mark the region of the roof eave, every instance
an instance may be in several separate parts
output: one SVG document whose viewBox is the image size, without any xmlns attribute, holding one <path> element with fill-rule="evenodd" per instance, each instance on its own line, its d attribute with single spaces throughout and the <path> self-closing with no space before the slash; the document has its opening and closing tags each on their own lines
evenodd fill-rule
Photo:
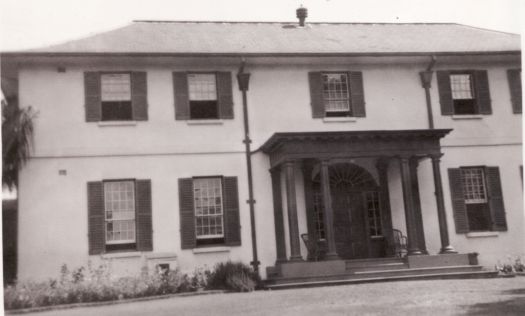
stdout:
<svg viewBox="0 0 525 316">
<path fill-rule="evenodd" d="M 440 56 L 480 56 L 503 55 L 520 55 L 522 50 L 507 50 L 505 51 L 455 51 L 433 52 L 337 52 L 333 53 L 319 52 L 294 52 L 290 53 L 268 52 L 248 52 L 244 53 L 236 52 L 223 52 L 219 53 L 213 52 L 40 52 L 22 51 L 0 52 L 0 57 L 4 58 L 9 57 L 102 57 L 106 56 L 119 57 L 386 57 L 419 56 L 427 56 L 431 55 Z"/>
</svg>

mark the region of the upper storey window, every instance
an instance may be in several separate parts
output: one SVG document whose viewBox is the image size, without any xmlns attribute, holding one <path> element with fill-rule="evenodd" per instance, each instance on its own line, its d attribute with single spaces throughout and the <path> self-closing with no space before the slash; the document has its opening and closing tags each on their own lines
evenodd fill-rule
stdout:
<svg viewBox="0 0 525 316">
<path fill-rule="evenodd" d="M 147 76 L 146 72 L 117 72 L 113 73 L 103 72 L 84 72 L 85 101 L 85 118 L 87 122 L 112 121 L 144 121 L 148 119 L 147 88 Z"/>
<path fill-rule="evenodd" d="M 188 74 L 188 79 L 190 114 L 190 119 L 218 119 L 219 115 L 217 97 L 216 77 L 215 74 Z"/>
<path fill-rule="evenodd" d="M 130 74 L 119 73 L 121 74 L 101 74 L 101 93 L 102 121 L 128 120 L 132 120 L 131 84 Z"/>
<path fill-rule="evenodd" d="M 463 74 L 451 74 L 450 79 L 452 95 L 454 106 L 454 114 L 478 114 L 478 108 L 477 110 L 473 83 L 473 79 L 471 74 L 461 73 Z"/>
<path fill-rule="evenodd" d="M 522 90 L 521 73 L 521 69 L 507 69 L 507 75 L 509 84 L 513 113 L 518 114 L 522 113 Z"/>
<path fill-rule="evenodd" d="M 195 72 L 173 72 L 173 82 L 175 105 L 175 116 L 176 120 L 192 120 L 215 119 L 234 119 L 233 102 L 232 76 L 230 72 L 197 73 Z"/>
<path fill-rule="evenodd" d="M 363 77 L 362 72 L 342 72 L 309 72 L 309 79 L 312 113 L 312 117 L 316 118 L 333 117 L 365 117 L 365 108 L 363 82 Z"/>
<path fill-rule="evenodd" d="M 329 73 L 322 75 L 323 83 L 323 93 L 325 112 L 327 117 L 334 116 L 351 116 L 352 113 L 350 105 L 349 91 L 347 73 Z"/>
<path fill-rule="evenodd" d="M 437 71 L 437 77 L 442 115 L 465 115 L 488 114 L 492 113 L 488 78 L 487 71 L 482 70 L 466 71 Z"/>
</svg>

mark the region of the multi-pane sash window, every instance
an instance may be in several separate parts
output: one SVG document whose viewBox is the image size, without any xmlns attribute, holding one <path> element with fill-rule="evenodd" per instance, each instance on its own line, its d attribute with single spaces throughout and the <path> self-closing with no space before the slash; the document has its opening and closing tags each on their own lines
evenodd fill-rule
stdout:
<svg viewBox="0 0 525 316">
<path fill-rule="evenodd" d="M 202 239 L 224 238 L 223 215 L 223 207 L 221 178 L 195 178 L 193 181 L 193 185 L 195 213 L 195 228 L 197 240 Z"/>
<path fill-rule="evenodd" d="M 135 243 L 136 238 L 135 227 L 135 192 L 134 181 L 112 181 L 110 182 L 104 182 L 104 191 L 106 230 L 106 244 L 120 244 Z"/>
<path fill-rule="evenodd" d="M 381 214 L 379 202 L 379 196 L 377 191 L 373 191 L 371 192 L 366 192 L 365 197 L 366 195 L 366 201 L 368 218 L 369 230 L 369 235 L 372 237 L 378 237 L 382 236 Z"/>
<path fill-rule="evenodd" d="M 476 106 L 473 81 L 473 75 L 466 73 L 460 74 L 450 74 L 450 83 L 455 114 L 476 114 L 478 111 Z"/>
<path fill-rule="evenodd" d="M 328 73 L 322 75 L 323 87 L 323 94 L 325 110 L 327 116 L 347 116 L 351 114 L 349 95 L 349 88 L 347 74 L 345 73 Z"/>
<path fill-rule="evenodd" d="M 102 120 L 132 120 L 131 87 L 131 79 L 129 73 L 116 73 L 114 74 L 102 74 L 100 78 L 101 82 Z"/>
<path fill-rule="evenodd" d="M 471 204 L 486 203 L 487 201 L 485 186 L 484 181 L 484 174 L 482 168 L 463 168 L 462 171 L 462 181 L 464 197 L 466 204 Z"/>
<path fill-rule="evenodd" d="M 461 178 L 464 198 L 468 219 L 469 227 L 471 231 L 490 230 L 492 222 L 490 211 L 487 201 L 487 196 L 485 184 L 484 168 L 477 168 L 461 168 Z"/>
<path fill-rule="evenodd" d="M 209 119 L 218 118 L 219 116 L 217 100 L 217 95 L 216 78 L 215 74 L 188 74 L 188 84 L 190 108 L 190 115 L 192 119 Z"/>
</svg>

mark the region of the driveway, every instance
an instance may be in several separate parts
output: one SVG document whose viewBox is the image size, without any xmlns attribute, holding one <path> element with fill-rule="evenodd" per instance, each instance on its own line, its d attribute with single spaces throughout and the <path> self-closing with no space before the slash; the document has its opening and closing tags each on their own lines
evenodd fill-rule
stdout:
<svg viewBox="0 0 525 316">
<path fill-rule="evenodd" d="M 88 315 L 107 316 L 124 315 L 128 316 L 157 315 L 285 315 L 368 315 L 525 315 L 525 276 L 507 279 L 454 280 L 410 281 L 310 288 L 210 295 L 172 298 L 150 301 L 34 313 L 29 315 L 69 316 Z"/>
</svg>

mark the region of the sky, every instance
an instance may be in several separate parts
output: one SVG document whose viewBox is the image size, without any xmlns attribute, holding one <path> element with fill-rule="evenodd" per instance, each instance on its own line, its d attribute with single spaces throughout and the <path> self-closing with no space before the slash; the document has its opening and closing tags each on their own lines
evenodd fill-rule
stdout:
<svg viewBox="0 0 525 316">
<path fill-rule="evenodd" d="M 234 21 L 296 21 L 295 10 L 301 5 L 309 9 L 307 21 L 327 22 L 452 22 L 501 31 L 521 34 L 524 25 L 520 25 L 520 16 L 525 17 L 525 1 L 521 0 L 257 0 L 75 0 L 0 0 L 0 51 L 17 50 L 50 45 L 113 29 L 127 24 L 134 20 L 183 20 L 200 21 L 205 20 Z"/>
</svg>

